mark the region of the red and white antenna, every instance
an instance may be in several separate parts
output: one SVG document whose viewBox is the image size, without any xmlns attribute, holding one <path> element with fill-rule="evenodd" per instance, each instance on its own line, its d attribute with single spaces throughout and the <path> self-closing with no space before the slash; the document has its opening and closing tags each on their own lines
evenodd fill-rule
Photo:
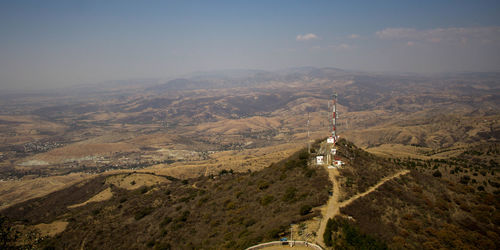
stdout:
<svg viewBox="0 0 500 250">
<path fill-rule="evenodd" d="M 336 129 L 336 124 L 337 112 L 336 108 L 337 100 L 337 93 L 334 93 L 332 96 L 332 113 L 331 128 L 332 128 L 331 132 L 331 136 L 333 139 L 334 140 L 333 144 L 335 145 L 336 142 L 338 137 L 337 138 Z"/>
</svg>

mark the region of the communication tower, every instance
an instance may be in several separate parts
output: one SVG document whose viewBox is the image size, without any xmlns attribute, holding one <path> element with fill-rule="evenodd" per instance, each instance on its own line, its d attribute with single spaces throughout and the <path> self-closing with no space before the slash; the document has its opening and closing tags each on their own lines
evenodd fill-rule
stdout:
<svg viewBox="0 0 500 250">
<path fill-rule="evenodd" d="M 338 138 L 337 135 L 336 124 L 337 112 L 336 108 L 337 100 L 337 93 L 334 93 L 332 96 L 332 101 L 331 110 L 332 114 L 331 123 L 331 138 L 333 138 L 334 142 L 333 141 L 334 146 Z"/>
</svg>

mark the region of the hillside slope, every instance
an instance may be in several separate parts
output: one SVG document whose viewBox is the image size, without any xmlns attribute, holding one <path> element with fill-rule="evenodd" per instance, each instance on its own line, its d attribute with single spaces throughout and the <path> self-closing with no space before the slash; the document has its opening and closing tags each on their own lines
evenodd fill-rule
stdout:
<svg viewBox="0 0 500 250">
<path fill-rule="evenodd" d="M 341 215 L 329 221 L 326 236 L 329 245 L 338 248 L 352 247 L 356 248 L 427 249 L 498 249 L 500 240 L 500 193 L 497 174 L 499 169 L 498 164 L 497 145 L 493 143 L 479 147 L 473 147 L 460 156 L 446 159 L 424 161 L 410 158 L 392 159 L 399 165 L 408 168 L 409 173 L 385 182 L 370 193 L 340 208 Z"/>
<path fill-rule="evenodd" d="M 162 249 L 211 248 L 219 249 L 223 248 L 240 249 L 264 241 L 276 239 L 287 229 L 290 224 L 306 220 L 318 214 L 310 209 L 325 203 L 331 186 L 325 169 L 314 166 L 308 166 L 309 155 L 304 151 L 300 151 L 290 157 L 261 171 L 242 174 L 224 170 L 215 176 L 203 177 L 181 181 L 173 178 L 159 183 L 147 183 L 140 188 L 130 189 L 134 184 L 130 176 L 102 176 L 57 192 L 10 207 L 1 212 L 18 231 L 24 235 L 36 233 L 32 226 L 43 223 L 49 224 L 55 221 L 64 221 L 69 222 L 63 232 L 53 237 L 37 237 L 9 244 L 21 244 L 62 249 L 90 248 L 95 249 L 139 248 L 154 247 Z M 112 197 L 106 199 L 93 199 L 104 201 L 83 203 L 102 192 L 111 189 Z M 168 178 L 163 176 L 151 176 L 157 178 Z M 86 205 L 70 206 L 84 203 Z M 129 173 L 133 176 L 140 173 Z"/>
<path fill-rule="evenodd" d="M 361 198 L 341 210 L 345 214 L 355 218 L 354 224 L 361 228 L 362 232 L 380 239 L 389 244 L 391 248 L 432 249 L 444 248 L 453 249 L 463 248 L 468 249 L 497 249 L 500 235 L 500 217 L 498 211 L 500 204 L 500 198 L 498 194 L 491 194 L 484 192 L 478 193 L 464 185 L 440 181 L 434 177 L 422 174 L 417 171 L 413 171 L 408 175 L 387 183 L 371 194 Z"/>
<path fill-rule="evenodd" d="M 495 249 L 500 239 L 499 218 L 500 196 L 497 174 L 498 168 L 498 145 L 494 143 L 472 148 L 456 158 L 424 161 L 410 158 L 388 159 L 368 153 L 342 138 L 337 145 L 337 157 L 346 163 L 345 167 L 334 170 L 312 164 L 315 154 L 321 154 L 324 143 L 320 140 L 313 144 L 312 155 L 302 149 L 288 158 L 256 172 L 236 173 L 231 170 L 223 170 L 215 175 L 182 180 L 167 176 L 132 172 L 126 174 L 102 175 L 48 195 L 18 204 L 1 211 L 2 244 L 6 247 L 53 247 L 57 249 L 92 248 L 113 249 L 117 248 L 198 249 L 240 249 L 287 235 L 290 224 L 295 224 L 294 239 L 310 239 L 310 235 L 316 236 L 321 223 L 325 229 L 324 241 L 327 246 L 354 248 L 442 248 Z M 332 179 L 337 187 L 330 199 L 335 198 L 337 202 L 336 217 L 331 219 L 324 205 L 328 201 L 332 185 Z M 338 174 L 332 178 L 331 171 Z"/>
</svg>

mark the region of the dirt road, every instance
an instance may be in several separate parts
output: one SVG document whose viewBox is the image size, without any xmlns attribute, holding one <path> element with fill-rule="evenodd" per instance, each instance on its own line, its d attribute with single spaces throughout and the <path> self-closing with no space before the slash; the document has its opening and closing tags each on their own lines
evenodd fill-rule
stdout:
<svg viewBox="0 0 500 250">
<path fill-rule="evenodd" d="M 406 174 L 410 172 L 409 170 L 404 170 L 389 176 L 385 177 L 375 185 L 371 187 L 366 191 L 362 193 L 358 194 L 357 194 L 349 199 L 340 203 L 339 207 L 344 207 L 348 205 L 353 202 L 353 201 L 366 195 L 374 191 L 386 182 L 390 180 L 398 177 L 402 175 Z"/>
<path fill-rule="evenodd" d="M 332 218 L 339 213 L 339 208 L 340 208 L 338 199 L 340 191 L 340 186 L 336 178 L 339 174 L 338 169 L 327 169 L 329 174 L 330 181 L 332 181 L 333 185 L 333 195 L 329 199 L 327 203 L 326 209 L 322 211 L 322 215 L 323 219 L 321 220 L 319 229 L 316 238 L 316 242 L 320 244 L 320 245 L 324 247 L 324 243 L 323 234 L 325 230 L 328 218 Z"/>
<path fill-rule="evenodd" d="M 327 203 L 326 209 L 323 209 L 322 212 L 323 219 L 321 220 L 319 229 L 316 238 L 316 242 L 323 247 L 325 246 L 323 236 L 326 226 L 328 219 L 340 214 L 340 208 L 348 205 L 355 200 L 364 196 L 374 191 L 379 187 L 389 180 L 393 179 L 410 172 L 409 170 L 404 170 L 383 178 L 375 185 L 370 188 L 366 191 L 362 193 L 358 194 L 343 202 L 339 202 L 340 187 L 338 181 L 335 180 L 339 175 L 338 169 L 328 169 L 329 177 L 333 184 L 333 194 L 330 198 Z"/>
</svg>

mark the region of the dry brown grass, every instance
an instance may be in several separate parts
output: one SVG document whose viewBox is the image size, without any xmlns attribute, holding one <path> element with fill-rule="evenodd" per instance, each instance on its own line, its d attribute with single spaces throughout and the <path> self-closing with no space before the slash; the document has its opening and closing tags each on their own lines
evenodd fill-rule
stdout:
<svg viewBox="0 0 500 250">
<path fill-rule="evenodd" d="M 293 144 L 282 144 L 280 145 L 272 146 L 241 151 L 234 150 L 218 152 L 210 155 L 210 159 L 201 161 L 182 162 L 178 162 L 171 164 L 159 164 L 143 170 L 139 170 L 138 172 L 153 172 L 157 174 L 173 176 L 173 177 L 181 179 L 192 178 L 200 176 L 216 175 L 223 170 L 229 170 L 231 169 L 237 172 L 258 171 L 272 164 L 290 156 L 299 149 L 301 145 Z"/>
<path fill-rule="evenodd" d="M 64 231 L 69 223 L 64 221 L 55 221 L 49 224 L 42 223 L 34 226 L 34 228 L 38 229 L 40 232 L 41 236 L 47 236 L 52 237 Z"/>
<path fill-rule="evenodd" d="M 124 189 L 131 190 L 137 189 L 144 186 L 150 186 L 157 185 L 163 183 L 170 182 L 164 177 L 146 174 L 130 173 L 128 174 L 123 174 L 115 175 L 111 176 L 106 179 L 106 183 L 111 184 Z"/>
<path fill-rule="evenodd" d="M 89 248 L 142 248 L 146 246 L 157 247 L 170 245 L 184 249 L 192 245 L 195 249 L 204 248 L 235 248 L 242 249 L 255 244 L 276 239 L 285 232 L 288 225 L 309 219 L 318 213 L 308 211 L 313 207 L 322 204 L 327 198 L 328 181 L 325 170 L 312 166 L 307 166 L 309 155 L 303 151 L 293 155 L 290 159 L 283 161 L 257 172 L 247 173 L 235 173 L 227 171 L 212 178 L 204 177 L 155 185 L 151 188 L 141 188 L 137 190 L 127 190 L 105 180 L 106 176 L 99 176 L 95 179 L 51 194 L 43 198 L 18 205 L 2 212 L 9 218 L 23 224 L 36 224 L 68 219 L 70 224 L 63 233 L 53 238 L 47 238 L 38 247 L 54 246 L 58 249 L 62 243 L 70 248 L 78 248 L 84 245 Z M 105 201 L 92 203 L 73 209 L 67 209 L 68 205 L 86 201 L 109 186 L 113 192 L 113 197 Z M 145 175 L 140 172 L 131 175 Z M 42 218 L 38 214 L 46 214 Z M 113 180 L 111 175 L 108 180 Z"/>
<path fill-rule="evenodd" d="M 270 118 L 266 117 L 255 116 L 248 118 L 233 120 L 224 120 L 216 122 L 205 123 L 197 126 L 196 129 L 198 131 L 204 131 L 208 133 L 234 134 L 245 131 L 251 131 L 253 132 L 274 129 L 277 129 L 281 123 L 279 118 L 275 117 Z"/>
<path fill-rule="evenodd" d="M 377 155 L 390 158 L 407 158 L 407 157 L 420 159 L 424 160 L 435 159 L 444 159 L 457 156 L 463 152 L 465 148 L 458 144 L 458 146 L 452 147 L 443 152 L 434 154 L 431 148 L 423 147 L 418 147 L 409 145 L 395 144 L 385 144 L 375 147 L 368 148 L 365 150 L 371 153 Z"/>
<path fill-rule="evenodd" d="M 194 178 L 200 176 L 207 176 L 211 174 L 217 174 L 224 169 L 228 170 L 232 169 L 237 172 L 257 171 L 269 166 L 272 162 L 277 162 L 289 156 L 298 149 L 301 145 L 293 144 L 283 144 L 279 145 L 240 151 L 235 150 L 219 152 L 211 155 L 211 159 L 202 161 L 184 162 L 178 162 L 169 165 L 165 164 L 160 164 L 141 170 L 137 170 L 137 172 L 153 172 L 160 175 L 166 175 L 181 179 Z M 40 197 L 68 186 L 95 175 L 85 174 L 70 174 L 70 175 L 39 178 L 27 180 L 0 182 L 0 210 L 17 203 L 33 198 Z M 117 177 L 111 177 L 116 179 L 115 185 L 123 186 L 123 188 L 132 189 L 137 188 L 143 185 L 147 186 L 152 185 L 157 182 L 162 182 L 166 180 L 161 177 L 154 177 L 143 175 L 130 175 L 122 180 Z M 109 171 L 107 174 L 116 173 L 124 173 L 123 176 L 133 172 L 132 170 Z M 85 152 L 90 153 L 93 151 L 79 150 L 76 146 L 68 146 L 81 154 Z M 129 185 L 134 179 L 137 185 Z M 59 156 L 64 157 L 62 153 L 58 154 Z M 92 148 L 89 144 L 86 148 Z"/>
<path fill-rule="evenodd" d="M 430 157 L 421 154 L 424 152 L 429 152 L 432 150 L 429 148 L 425 148 L 399 144 L 385 144 L 375 147 L 367 148 L 366 151 L 374 154 L 386 157 L 393 158 L 400 157 L 398 158 L 405 157 L 413 157 L 417 156 L 422 159 L 429 159 Z"/>
<path fill-rule="evenodd" d="M 61 189 L 72 185 L 80 181 L 93 177 L 93 175 L 78 173 L 61 176 L 56 176 L 32 179 L 31 180 L 13 181 L 4 181 L 0 182 L 0 203 L 1 201 L 0 209 L 3 209 L 14 204 L 22 202 L 33 198 L 40 197 Z"/>
<path fill-rule="evenodd" d="M 83 143 L 73 144 L 63 147 L 52 150 L 45 153 L 37 154 L 32 159 L 46 161 L 52 163 L 60 163 L 68 161 L 77 160 L 80 158 L 96 156 L 107 156 L 113 153 L 118 152 L 132 152 L 140 150 L 136 146 L 126 143 L 100 143 L 96 144 L 88 143 Z"/>
<path fill-rule="evenodd" d="M 67 207 L 70 208 L 75 208 L 87 205 L 88 203 L 95 202 L 99 202 L 108 200 L 112 198 L 113 194 L 111 190 L 111 188 L 107 188 L 99 193 L 88 200 L 82 203 L 71 205 Z"/>
<path fill-rule="evenodd" d="M 500 116 L 481 116 L 469 117 L 465 119 L 457 115 L 440 115 L 427 111 L 422 112 L 406 116 L 396 115 L 393 117 L 388 114 L 381 113 L 379 117 L 370 118 L 370 114 L 362 118 L 349 118 L 349 123 L 355 125 L 350 129 L 342 133 L 357 145 L 366 148 L 382 146 L 386 144 L 393 145 L 418 145 L 420 149 L 412 152 L 407 148 L 402 150 L 406 153 L 415 156 L 421 155 L 426 151 L 430 149 L 457 148 L 467 144 L 479 142 L 485 139 L 481 137 L 481 133 L 490 133 L 492 128 L 494 130 L 496 125 L 491 120 L 498 120 Z M 385 153 L 392 154 L 395 152 L 390 148 L 378 148 L 377 153 Z M 358 117 L 359 114 L 349 114 L 345 116 Z M 437 157 L 448 157 L 451 155 L 441 155 Z"/>
<path fill-rule="evenodd" d="M 47 138 L 47 135 L 40 134 L 42 132 L 59 133 L 63 131 L 68 128 L 64 125 L 53 122 L 42 120 L 36 116 L 24 115 L 14 116 L 0 115 L 0 120 L 17 123 L 13 125 L 11 124 L 0 124 L 0 143 L 5 145 L 14 144 L 21 144 Z"/>
<path fill-rule="evenodd" d="M 389 244 L 391 248 L 419 249 L 424 248 L 469 249 L 498 249 L 498 217 L 495 213 L 495 209 L 498 205 L 498 194 L 490 194 L 483 192 L 477 192 L 469 186 L 451 182 L 415 171 L 409 174 L 388 182 L 380 187 L 377 192 L 372 193 L 355 201 L 340 211 L 356 219 L 353 223 L 360 227 L 363 232 L 381 239 Z"/>
</svg>

